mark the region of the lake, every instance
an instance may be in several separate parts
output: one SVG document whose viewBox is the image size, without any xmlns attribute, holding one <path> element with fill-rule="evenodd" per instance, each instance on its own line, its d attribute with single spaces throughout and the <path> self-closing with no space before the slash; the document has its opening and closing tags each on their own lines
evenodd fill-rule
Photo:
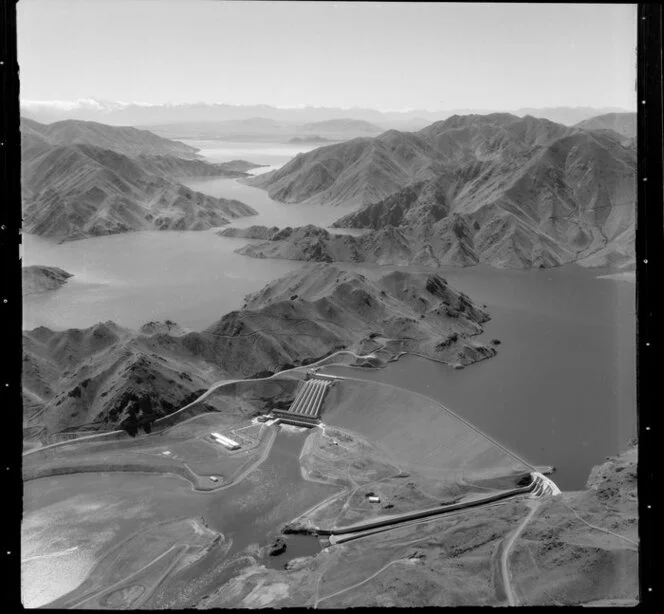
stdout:
<svg viewBox="0 0 664 614">
<path fill-rule="evenodd" d="M 381 370 L 328 367 L 327 372 L 389 383 L 430 396 L 462 416 L 533 464 L 555 466 L 554 479 L 563 490 L 583 489 L 591 467 L 623 449 L 636 432 L 635 284 L 596 277 L 601 273 L 572 265 L 548 270 L 514 271 L 497 270 L 481 266 L 468 269 L 441 269 L 440 273 L 456 288 L 465 292 L 477 303 L 486 304 L 492 317 L 479 339 L 487 343 L 494 338 L 501 340 L 497 356 L 460 370 L 414 356 L 405 357 Z"/>
<path fill-rule="evenodd" d="M 266 191 L 246 185 L 237 179 L 217 178 L 202 178 L 198 179 L 185 179 L 180 182 L 192 189 L 213 196 L 239 200 L 251 206 L 259 212 L 257 216 L 250 216 L 232 220 L 230 225 L 234 227 L 246 227 L 254 225 L 277 226 L 281 228 L 287 226 L 300 226 L 308 224 L 313 224 L 324 227 L 328 227 L 335 221 L 356 208 L 334 207 L 322 205 L 290 204 L 280 203 L 269 198 Z M 328 229 L 338 234 L 359 234 L 364 231 L 354 229 Z"/>
<path fill-rule="evenodd" d="M 591 466 L 620 450 L 635 433 L 635 285 L 625 280 L 600 278 L 612 271 L 571 266 L 542 270 L 500 270 L 484 266 L 440 269 L 440 273 L 477 303 L 486 304 L 493 319 L 486 324 L 482 340 L 501 339 L 498 356 L 460 371 L 416 358 L 403 359 L 383 371 L 352 370 L 353 376 L 379 379 L 429 395 L 472 422 L 535 464 L 555 465 L 558 470 L 554 477 L 562 488 L 582 488 Z M 24 235 L 24 264 L 46 264 L 63 268 L 76 275 L 61 289 L 24 299 L 24 329 L 42 325 L 57 329 L 88 326 L 110 319 L 121 325 L 135 328 L 150 320 L 172 319 L 187 328 L 201 329 L 242 304 L 244 295 L 262 288 L 269 281 L 304 265 L 299 262 L 247 258 L 233 252 L 247 240 L 217 237 L 213 232 L 141 232 L 56 244 L 43 238 Z M 257 209 L 261 215 L 238 219 L 234 225 L 266 224 L 271 225 L 328 224 L 345 212 L 343 208 L 285 205 L 271 200 L 264 191 L 227 179 L 188 180 L 190 186 L 213 195 L 239 199 Z M 219 161 L 242 158 L 255 162 L 281 164 L 293 154 L 289 145 L 187 141 L 195 146 L 210 145 L 201 152 Z M 365 267 L 361 270 L 388 272 L 390 268 Z"/>
<path fill-rule="evenodd" d="M 237 199 L 255 208 L 260 215 L 233 220 L 232 226 L 241 228 L 257 224 L 269 226 L 298 226 L 310 224 L 326 227 L 355 208 L 336 207 L 279 203 L 269 198 L 266 191 L 245 185 L 236 179 L 202 178 L 180 180 L 183 184 L 193 189 L 212 196 Z M 298 154 L 316 149 L 316 145 L 268 143 L 236 142 L 216 140 L 182 140 L 182 142 L 200 149 L 199 154 L 213 162 L 226 162 L 239 159 L 268 166 L 253 169 L 249 172 L 254 175 L 261 174 L 280 167 Z M 347 232 L 340 229 L 334 229 L 339 234 Z M 350 234 L 360 234 L 356 231 Z"/>
<path fill-rule="evenodd" d="M 302 266 L 301 262 L 253 259 L 235 254 L 234 250 L 248 243 L 245 239 L 219 237 L 212 231 L 147 231 L 92 238 L 58 244 L 47 238 L 23 234 L 23 265 L 45 265 L 59 267 L 75 275 L 63 287 L 55 291 L 24 297 L 23 328 L 27 330 L 39 326 L 60 329 L 91 326 L 101 321 L 112 320 L 124 326 L 137 328 L 148 321 L 170 319 L 186 328 L 201 329 L 211 324 L 228 312 L 241 307 L 246 294 L 259 290 L 268 282 Z M 209 195 L 239 200 L 254 207 L 260 214 L 233 220 L 232 227 L 245 227 L 257 224 L 282 227 L 312 224 L 327 226 L 350 210 L 332 207 L 282 204 L 270 199 L 265 191 L 245 185 L 235 179 L 202 178 L 182 180 L 185 185 Z M 246 157 L 258 164 L 272 159 L 280 165 L 303 148 L 275 145 L 261 149 L 250 143 L 241 143 L 247 150 L 237 150 L 224 142 L 226 155 L 207 149 L 201 152 L 224 161 Z M 336 233 L 359 234 L 363 231 L 338 229 Z M 248 156 L 248 151 L 254 151 L 256 155 Z"/>
<path fill-rule="evenodd" d="M 256 173 L 268 171 L 281 166 L 300 153 L 311 151 L 316 148 L 317 144 L 267 142 L 233 141 L 218 139 L 177 139 L 181 142 L 201 150 L 197 153 L 213 162 L 226 162 L 234 160 L 245 160 L 257 164 L 266 165 L 266 167 L 254 169 Z"/>
<path fill-rule="evenodd" d="M 111 320 L 123 326 L 137 328 L 148 321 L 171 319 L 186 328 L 198 330 L 210 325 L 228 312 L 241 307 L 246 294 L 260 289 L 268 282 L 302 266 L 299 262 L 251 259 L 233 252 L 247 240 L 219 237 L 212 231 L 167 232 L 152 231 L 121 234 L 58 244 L 44 238 L 31 235 L 23 235 L 23 266 L 38 264 L 59 267 L 75 275 L 58 290 L 23 297 L 23 329 L 31 329 L 37 326 L 46 326 L 53 329 L 84 328 L 101 321 Z"/>
</svg>

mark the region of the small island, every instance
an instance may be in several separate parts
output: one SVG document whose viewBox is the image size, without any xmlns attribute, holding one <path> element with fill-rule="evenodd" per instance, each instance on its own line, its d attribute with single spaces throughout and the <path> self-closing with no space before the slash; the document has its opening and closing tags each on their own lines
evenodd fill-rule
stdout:
<svg viewBox="0 0 664 614">
<path fill-rule="evenodd" d="M 22 296 L 58 289 L 66 283 L 69 278 L 73 276 L 72 274 L 59 268 L 39 265 L 33 265 L 22 268 Z"/>
</svg>

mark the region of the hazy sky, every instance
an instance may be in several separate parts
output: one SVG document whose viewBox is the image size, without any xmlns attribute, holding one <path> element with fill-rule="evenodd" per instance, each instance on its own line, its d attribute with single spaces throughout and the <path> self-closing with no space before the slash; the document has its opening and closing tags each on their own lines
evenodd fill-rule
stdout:
<svg viewBox="0 0 664 614">
<path fill-rule="evenodd" d="M 18 45 L 22 100 L 71 100 L 86 98 L 154 103 L 199 101 L 284 106 L 356 106 L 386 109 L 423 108 L 434 110 L 470 108 L 515 109 L 521 107 L 582 106 L 635 108 L 636 5 L 379 3 L 177 0 L 21 0 L 18 4 Z"/>
</svg>

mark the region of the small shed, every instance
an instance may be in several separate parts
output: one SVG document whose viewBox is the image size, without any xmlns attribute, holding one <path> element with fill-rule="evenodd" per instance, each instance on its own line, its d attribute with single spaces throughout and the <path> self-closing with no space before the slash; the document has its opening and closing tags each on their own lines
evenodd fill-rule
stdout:
<svg viewBox="0 0 664 614">
<path fill-rule="evenodd" d="M 378 496 L 372 495 L 368 497 L 369 502 L 372 503 L 380 503 L 380 499 Z"/>
</svg>

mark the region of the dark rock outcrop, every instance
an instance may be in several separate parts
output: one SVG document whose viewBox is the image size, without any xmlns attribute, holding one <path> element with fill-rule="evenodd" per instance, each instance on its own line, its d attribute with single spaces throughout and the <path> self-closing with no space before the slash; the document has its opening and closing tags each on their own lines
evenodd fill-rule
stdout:
<svg viewBox="0 0 664 614">
<path fill-rule="evenodd" d="M 268 552 L 269 556 L 277 556 L 281 554 L 286 551 L 287 547 L 286 541 L 282 537 L 278 537 L 268 546 Z"/>
</svg>

